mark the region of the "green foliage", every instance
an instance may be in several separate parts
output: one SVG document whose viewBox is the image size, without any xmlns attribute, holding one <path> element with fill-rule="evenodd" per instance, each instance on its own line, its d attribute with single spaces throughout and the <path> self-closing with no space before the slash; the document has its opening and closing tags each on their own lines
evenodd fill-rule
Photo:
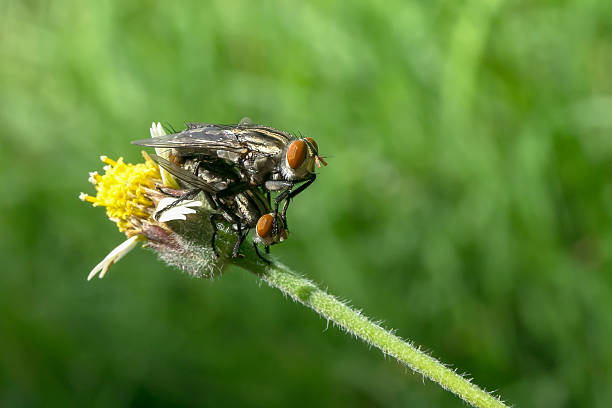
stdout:
<svg viewBox="0 0 612 408">
<path fill-rule="evenodd" d="M 454 397 L 358 343 L 270 289 L 256 286 L 256 278 L 234 270 L 214 281 L 196 280 L 166 268 L 146 251 L 136 251 L 114 266 L 103 281 L 85 282 L 88 271 L 123 239 L 103 213 L 77 200 L 78 191 L 91 191 L 86 172 L 99 168 L 98 154 L 138 161 L 140 152 L 128 141 L 148 137 L 150 122 L 159 120 L 180 127 L 183 121 L 236 122 L 242 117 L 314 137 L 329 163 L 313 186 L 293 203 L 289 212 L 290 239 L 272 250 L 277 257 L 395 328 L 400 336 L 409 338 L 518 406 L 609 406 L 612 402 L 612 353 L 608 341 L 612 330 L 611 249 L 612 167 L 612 3 L 601 1 L 530 2 L 473 1 L 389 2 L 86 2 L 0 1 L 0 259 L 0 406 L 460 406 Z"/>
</svg>

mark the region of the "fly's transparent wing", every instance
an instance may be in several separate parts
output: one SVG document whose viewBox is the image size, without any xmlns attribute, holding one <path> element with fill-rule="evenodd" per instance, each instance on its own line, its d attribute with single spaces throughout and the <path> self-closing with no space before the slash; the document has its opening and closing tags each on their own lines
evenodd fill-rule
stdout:
<svg viewBox="0 0 612 408">
<path fill-rule="evenodd" d="M 181 181 L 195 188 L 198 188 L 206 192 L 213 193 L 213 194 L 219 192 L 212 187 L 212 186 L 196 176 L 192 173 L 176 165 L 161 157 L 154 154 L 149 154 L 150 158 L 157 164 L 163 168 L 175 177 Z"/>
<path fill-rule="evenodd" d="M 203 156 L 218 157 L 236 163 L 248 157 L 249 162 L 254 162 L 262 158 L 274 158 L 275 161 L 279 160 L 283 151 L 294 138 L 288 133 L 269 127 L 250 124 L 244 121 L 234 126 L 192 123 L 187 123 L 187 129 L 175 134 L 142 140 L 133 141 L 132 144 L 157 148 L 175 148 L 181 156 Z"/>
<path fill-rule="evenodd" d="M 216 156 L 216 151 L 220 150 L 240 154 L 246 154 L 248 150 L 247 146 L 241 142 L 233 131 L 231 127 L 207 124 L 188 124 L 188 128 L 181 132 L 174 134 L 141 140 L 133 141 L 132 144 L 143 146 L 159 148 L 172 148 L 191 153 Z"/>
</svg>

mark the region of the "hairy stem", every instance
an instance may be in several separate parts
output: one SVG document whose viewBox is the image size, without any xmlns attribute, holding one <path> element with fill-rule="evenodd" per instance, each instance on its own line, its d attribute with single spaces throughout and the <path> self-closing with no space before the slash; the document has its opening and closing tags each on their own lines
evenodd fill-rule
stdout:
<svg viewBox="0 0 612 408">
<path fill-rule="evenodd" d="M 405 341 L 373 322 L 356 310 L 321 289 L 311 281 L 298 275 L 285 266 L 277 262 L 270 265 L 265 265 L 254 256 L 249 256 L 234 261 L 236 265 L 254 273 L 271 286 L 280 290 L 294 300 L 309 307 L 322 316 L 369 344 L 376 347 L 386 354 L 392 356 L 415 371 L 422 374 L 438 384 L 445 389 L 452 392 L 470 404 L 477 407 L 507 407 L 502 401 L 473 384 L 468 380 L 447 367 L 434 358 L 421 351 L 409 342 Z"/>
</svg>

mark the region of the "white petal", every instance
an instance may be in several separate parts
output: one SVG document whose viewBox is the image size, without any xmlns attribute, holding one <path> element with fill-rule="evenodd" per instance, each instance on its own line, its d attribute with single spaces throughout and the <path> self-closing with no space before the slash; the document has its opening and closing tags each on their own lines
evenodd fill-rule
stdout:
<svg viewBox="0 0 612 408">
<path fill-rule="evenodd" d="M 160 122 L 158 122 L 157 125 L 157 132 L 158 136 L 165 136 L 166 134 L 166 133 L 162 126 Z"/>
<path fill-rule="evenodd" d="M 138 241 L 142 239 L 142 235 L 135 235 L 125 241 L 110 252 L 99 264 L 95 266 L 89 274 L 87 278 L 88 281 L 95 277 L 101 270 L 100 278 L 104 277 L 110 266 L 118 261 L 135 247 Z"/>
<path fill-rule="evenodd" d="M 173 220 L 186 220 L 186 215 L 196 213 L 196 211 L 189 207 L 202 207 L 202 201 L 186 200 L 179 204 L 167 210 L 162 213 L 158 220 L 160 222 L 167 222 Z M 158 212 L 167 207 L 176 201 L 176 198 L 167 197 L 159 201 L 156 211 Z"/>
<path fill-rule="evenodd" d="M 164 169 L 160 165 L 159 167 L 161 176 L 163 184 L 170 187 L 175 188 L 179 188 L 179 186 L 175 179 Z M 150 134 L 152 138 L 158 137 L 167 135 L 160 122 L 153 122 L 150 129 Z M 169 149 L 165 148 L 155 148 L 156 154 L 163 158 L 168 159 L 169 157 Z"/>
<path fill-rule="evenodd" d="M 156 211 L 157 212 L 171 204 L 175 201 L 176 201 L 176 198 L 170 197 L 165 197 L 159 201 Z"/>
<path fill-rule="evenodd" d="M 154 137 L 165 136 L 166 134 L 160 122 L 157 123 L 153 122 L 151 127 L 150 129 L 150 133 L 151 137 Z"/>
<path fill-rule="evenodd" d="M 156 211 L 158 211 L 170 205 L 176 201 L 178 199 L 171 197 L 166 197 L 159 201 Z M 175 207 L 198 207 L 202 206 L 202 202 L 198 200 L 199 201 L 191 200 L 184 200 Z"/>
<path fill-rule="evenodd" d="M 197 211 L 187 208 L 173 208 L 166 211 L 159 217 L 159 222 L 167 222 L 175 220 L 186 220 L 186 215 L 189 214 L 194 213 Z"/>
</svg>

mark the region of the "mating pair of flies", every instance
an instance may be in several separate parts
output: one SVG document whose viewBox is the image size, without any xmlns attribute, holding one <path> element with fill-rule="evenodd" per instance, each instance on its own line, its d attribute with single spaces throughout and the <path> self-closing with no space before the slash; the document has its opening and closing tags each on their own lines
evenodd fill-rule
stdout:
<svg viewBox="0 0 612 408">
<path fill-rule="evenodd" d="M 216 255 L 215 239 L 218 221 L 228 221 L 238 236 L 232 254 L 233 258 L 239 256 L 239 248 L 251 229 L 255 229 L 253 244 L 258 257 L 269 263 L 260 253 L 257 244 L 263 244 L 269 253 L 269 246 L 287 239 L 287 223 L 286 214 L 290 200 L 311 185 L 316 178 L 315 166 L 328 165 L 319 154 L 316 142 L 310 137 L 297 138 L 286 132 L 265 126 L 255 125 L 246 118 L 236 125 L 221 125 L 198 123 L 188 123 L 186 129 L 178 133 L 131 142 L 136 145 L 170 149 L 169 160 L 156 155 L 150 155 L 153 160 L 177 179 L 183 190 L 164 192 L 177 198 L 172 204 L 159 210 L 155 216 L 159 217 L 163 212 L 202 193 L 213 210 L 210 219 L 213 231 L 211 245 Z M 271 191 L 277 193 L 272 209 Z"/>
</svg>

